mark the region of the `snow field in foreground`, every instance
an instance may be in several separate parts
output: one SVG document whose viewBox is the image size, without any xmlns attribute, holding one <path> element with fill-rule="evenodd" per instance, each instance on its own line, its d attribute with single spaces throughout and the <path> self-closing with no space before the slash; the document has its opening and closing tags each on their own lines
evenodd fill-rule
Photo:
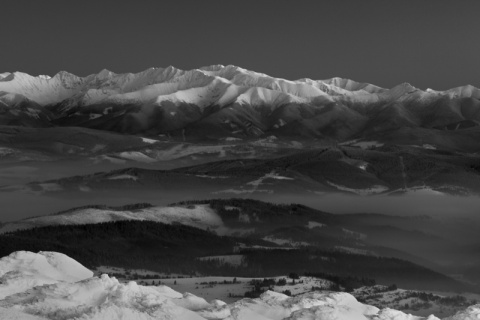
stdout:
<svg viewBox="0 0 480 320">
<path fill-rule="evenodd" d="M 0 284 L 3 294 L 0 301 L 0 319 L 5 320 L 21 319 L 50 320 L 71 319 L 94 320 L 126 319 L 134 320 L 173 319 L 186 320 L 217 319 L 240 320 L 278 320 L 282 319 L 297 320 L 317 319 L 328 320 L 439 320 L 432 315 L 426 318 L 409 315 L 389 308 L 381 309 L 360 303 L 351 294 L 340 292 L 310 292 L 291 297 L 269 290 L 256 299 L 243 299 L 230 304 L 217 300 L 208 301 L 189 293 L 182 294 L 166 286 L 142 286 L 132 281 L 124 285 L 116 279 L 107 275 L 99 277 L 91 277 L 92 273 L 74 260 L 60 253 L 48 252 L 36 253 L 21 251 L 0 259 Z M 452 320 L 464 320 L 477 319 L 480 314 L 480 305 L 476 305 L 445 319 Z"/>
<path fill-rule="evenodd" d="M 0 259 L 0 299 L 13 294 L 25 291 L 36 286 L 61 282 L 74 282 L 93 277 L 93 272 L 89 270 L 76 261 L 63 254 L 54 252 L 43 252 L 35 253 L 24 251 L 19 251 L 13 253 L 6 257 Z"/>
</svg>

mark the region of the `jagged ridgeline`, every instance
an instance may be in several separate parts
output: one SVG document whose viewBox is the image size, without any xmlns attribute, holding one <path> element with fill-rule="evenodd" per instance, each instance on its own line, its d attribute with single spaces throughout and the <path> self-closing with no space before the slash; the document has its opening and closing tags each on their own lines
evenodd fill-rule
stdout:
<svg viewBox="0 0 480 320">
<path fill-rule="evenodd" d="M 335 78 L 324 80 L 301 79 L 292 81 L 273 77 L 234 66 L 214 65 L 186 71 L 172 67 L 164 68 L 153 68 L 137 73 L 116 74 L 107 70 L 85 77 L 79 77 L 63 71 L 52 77 L 44 76 L 35 77 L 19 72 L 2 74 L 0 81 L 0 124 L 38 127 L 61 126 L 85 127 L 134 134 L 138 133 L 155 135 L 162 134 L 187 140 L 214 139 L 229 137 L 255 137 L 269 135 L 314 139 L 344 141 L 356 138 L 365 138 L 406 143 L 450 145 L 454 141 L 461 148 L 474 150 L 479 132 L 480 114 L 480 89 L 468 85 L 444 91 L 421 90 L 406 83 L 387 89 L 366 83 L 360 83 L 347 79 Z"/>
<path fill-rule="evenodd" d="M 378 215 L 376 220 L 369 215 L 360 215 L 354 220 L 348 216 L 336 215 L 318 211 L 299 204 L 277 205 L 251 200 L 229 199 L 223 200 L 191 201 L 162 208 L 141 204 L 112 210 L 97 206 L 73 209 L 59 214 L 23 220 L 3 226 L 0 238 L 0 255 L 4 256 L 19 250 L 40 251 L 57 251 L 68 255 L 89 267 L 112 266 L 134 269 L 146 269 L 166 273 L 258 277 L 268 277 L 292 273 L 328 274 L 346 277 L 363 277 L 373 279 L 378 283 L 394 284 L 407 288 L 447 290 L 473 290 L 467 285 L 456 281 L 433 269 L 435 264 L 398 248 L 374 245 L 382 238 L 382 227 L 371 221 L 382 219 L 406 239 L 414 236 L 422 250 L 428 245 L 429 236 L 410 232 L 400 227 L 413 222 L 405 218 Z M 430 223 L 428 217 L 414 218 L 419 225 Z M 240 263 L 224 262 L 227 257 L 235 256 Z M 454 246 L 446 241 L 442 245 Z"/>
</svg>

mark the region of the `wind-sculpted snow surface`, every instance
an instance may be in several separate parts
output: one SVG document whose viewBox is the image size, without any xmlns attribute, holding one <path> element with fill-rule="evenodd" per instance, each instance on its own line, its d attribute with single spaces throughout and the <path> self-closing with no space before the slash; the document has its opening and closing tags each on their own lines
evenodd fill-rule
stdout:
<svg viewBox="0 0 480 320">
<path fill-rule="evenodd" d="M 415 320 L 424 318 L 411 316 L 398 311 L 388 309 L 380 310 L 375 307 L 361 304 L 352 295 L 345 293 L 309 293 L 294 297 L 289 297 L 283 294 L 268 291 L 257 299 L 244 299 L 229 305 L 217 300 L 210 302 L 188 293 L 181 294 L 165 286 L 140 286 L 133 282 L 122 284 L 116 279 L 103 275 L 99 278 L 95 277 L 75 283 L 61 283 L 34 288 L 22 293 L 6 297 L 0 304 L 0 316 L 3 320 L 35 316 L 39 319 L 82 319 L 86 320 L 133 319 L 171 319 L 186 320 L 209 319 L 262 320 L 298 319 L 355 320 L 369 319 L 390 320 Z M 438 319 L 430 316 L 429 320 Z"/>
<path fill-rule="evenodd" d="M 71 319 L 94 320 L 115 320 L 119 319 L 138 320 L 168 319 L 189 320 L 214 319 L 237 320 L 311 320 L 315 319 L 334 320 L 440 320 L 432 315 L 427 318 L 414 316 L 392 309 L 381 309 L 360 303 L 351 294 L 340 292 L 312 292 L 292 297 L 279 293 L 268 291 L 256 299 L 243 299 L 231 304 L 216 300 L 209 302 L 202 298 L 188 293 L 182 294 L 166 286 L 141 286 L 134 282 L 121 283 L 116 279 L 107 275 L 99 277 L 91 277 L 92 273 L 75 261 L 62 254 L 51 252 L 32 253 L 23 251 L 14 253 L 0 260 L 0 273 L 3 292 L 0 302 L 0 319 L 5 320 L 62 320 Z M 464 320 L 477 319 L 480 312 L 480 306 L 477 304 L 445 320 Z M 18 279 L 29 279 L 15 289 L 6 280 L 12 273 L 16 274 Z M 4 290 L 10 285 L 11 292 Z"/>
<path fill-rule="evenodd" d="M 454 315 L 443 320 L 473 320 L 480 319 L 480 305 L 475 305 L 470 307 L 463 311 L 461 311 Z"/>
<path fill-rule="evenodd" d="M 0 299 L 12 294 L 24 291 L 33 287 L 61 282 L 73 282 L 89 278 L 93 276 L 92 272 L 73 259 L 63 254 L 54 252 L 43 252 L 35 253 L 24 251 L 19 251 L 13 253 L 6 257 L 0 259 Z"/>
</svg>

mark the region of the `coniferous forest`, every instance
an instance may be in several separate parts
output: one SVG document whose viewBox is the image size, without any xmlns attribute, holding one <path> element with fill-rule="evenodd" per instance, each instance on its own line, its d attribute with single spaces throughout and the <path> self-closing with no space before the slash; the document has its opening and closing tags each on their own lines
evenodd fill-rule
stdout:
<svg viewBox="0 0 480 320">
<path fill-rule="evenodd" d="M 17 250 L 42 251 L 55 251 L 64 253 L 91 268 L 99 266 L 112 266 L 139 269 L 147 269 L 159 272 L 192 275 L 215 275 L 257 277 L 269 277 L 294 272 L 298 274 L 318 274 L 323 273 L 344 276 L 366 277 L 374 279 L 378 283 L 388 284 L 395 283 L 406 288 L 429 289 L 453 289 L 462 290 L 466 286 L 439 273 L 400 259 L 360 255 L 311 247 L 298 248 L 294 250 L 278 249 L 261 249 L 264 244 L 263 240 L 220 236 L 210 232 L 183 225 L 173 225 L 144 221 L 118 221 L 98 224 L 58 226 L 50 226 L 8 233 L 0 236 L 0 255 L 5 256 Z M 208 260 L 198 259 L 202 257 L 230 254 L 243 254 L 245 262 L 240 266 L 233 266 L 214 259 Z M 238 243 L 246 245 L 245 249 L 239 248 Z M 254 249 L 256 244 L 260 249 Z"/>
</svg>

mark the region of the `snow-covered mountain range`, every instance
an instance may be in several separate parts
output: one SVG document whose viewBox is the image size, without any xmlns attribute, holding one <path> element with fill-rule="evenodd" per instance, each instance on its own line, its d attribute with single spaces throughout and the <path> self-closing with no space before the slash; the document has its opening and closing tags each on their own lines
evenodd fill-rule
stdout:
<svg viewBox="0 0 480 320">
<path fill-rule="evenodd" d="M 414 316 L 395 310 L 387 308 L 382 309 L 361 303 L 348 293 L 318 292 L 311 292 L 292 297 L 279 293 L 268 291 L 256 299 L 245 299 L 229 304 L 219 300 L 209 302 L 202 298 L 189 293 L 182 294 L 164 285 L 154 286 L 141 286 L 134 282 L 121 283 L 116 279 L 107 275 L 93 277 L 90 271 L 74 260 L 62 254 L 54 252 L 42 252 L 36 253 L 21 251 L 0 259 L 0 317 L 4 320 L 23 319 L 27 320 L 81 319 L 89 320 L 100 319 L 140 319 L 144 320 L 157 319 L 199 320 L 205 319 L 254 320 L 306 319 L 371 320 L 440 320 L 432 314 L 427 318 Z M 480 313 L 480 305 L 475 305 L 444 320 L 461 320 L 476 319 Z M 24 279 L 33 279 L 29 283 Z M 23 284 L 18 288 L 17 283 Z"/>
<path fill-rule="evenodd" d="M 479 126 L 480 122 L 480 89 L 469 85 L 444 91 L 420 90 L 406 83 L 387 89 L 370 84 L 339 78 L 323 80 L 300 79 L 294 81 L 273 77 L 234 66 L 215 65 L 186 71 L 172 67 L 162 68 L 152 68 L 139 73 L 116 74 L 107 70 L 85 77 L 81 77 L 62 71 L 53 76 L 32 76 L 19 72 L 0 74 L 0 123 L 5 124 L 40 126 L 60 125 L 65 126 L 80 126 L 126 133 L 138 133 L 179 135 L 185 138 L 200 137 L 259 136 L 269 133 L 344 140 L 402 127 L 455 130 Z"/>
<path fill-rule="evenodd" d="M 43 75 L 35 77 L 22 72 L 4 73 L 0 75 L 0 91 L 11 94 L 4 99 L 28 99 L 44 106 L 67 102 L 65 105 L 89 105 L 101 102 L 129 103 L 134 102 L 148 103 L 153 102 L 159 104 L 163 101 L 171 101 L 177 103 L 191 103 L 202 106 L 213 105 L 224 106 L 234 102 L 257 105 L 267 104 L 279 105 L 283 103 L 311 102 L 322 98 L 326 101 L 334 101 L 348 97 L 353 101 L 371 101 L 396 97 L 415 92 L 422 98 L 432 98 L 440 95 L 452 98 L 480 98 L 480 90 L 470 85 L 455 88 L 445 91 L 437 91 L 430 89 L 422 91 L 405 82 L 391 89 L 385 89 L 371 84 L 356 82 L 348 79 L 334 78 L 324 80 L 300 79 L 294 81 L 273 77 L 231 65 L 213 65 L 186 71 L 171 66 L 166 68 L 151 68 L 139 73 L 116 74 L 105 69 L 97 74 L 81 77 L 62 71 L 52 77 Z"/>
</svg>

